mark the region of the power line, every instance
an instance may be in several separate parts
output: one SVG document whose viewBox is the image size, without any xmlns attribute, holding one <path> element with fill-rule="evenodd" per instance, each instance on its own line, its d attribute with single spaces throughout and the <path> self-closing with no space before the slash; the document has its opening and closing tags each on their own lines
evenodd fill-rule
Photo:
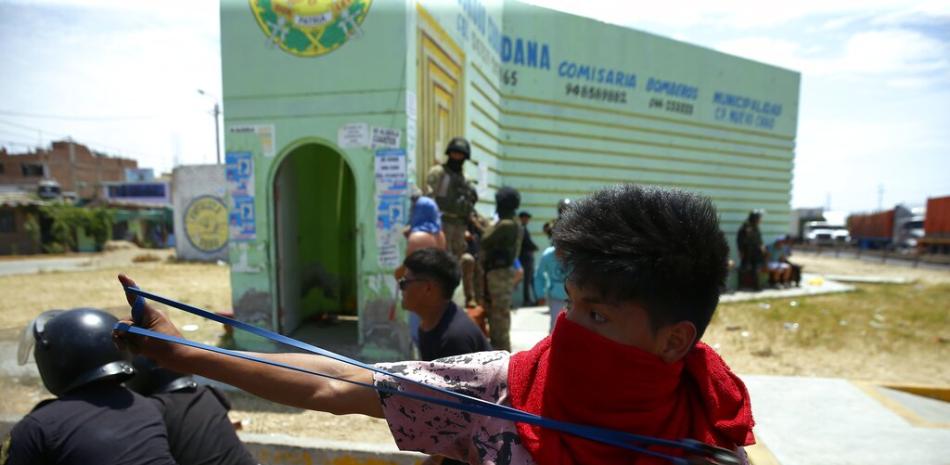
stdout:
<svg viewBox="0 0 950 465">
<path fill-rule="evenodd" d="M 0 137 L 6 138 L 7 139 L 14 140 L 22 142 L 28 142 L 29 140 L 23 136 L 12 134 L 4 134 L 0 133 Z M 32 141 L 32 145 L 36 146 L 39 145 L 35 142 L 37 141 Z"/>
<path fill-rule="evenodd" d="M 6 125 L 28 130 L 35 131 L 44 131 L 40 128 L 37 128 L 23 125 L 16 123 L 15 123 L 8 121 L 0 120 L 0 124 L 4 124 Z"/>
<path fill-rule="evenodd" d="M 145 156 L 156 157 L 156 154 L 150 153 L 144 153 L 138 150 L 134 151 L 123 149 L 99 142 L 87 139 L 85 139 L 81 142 L 73 139 L 71 135 L 59 135 L 58 133 L 40 128 L 15 123 L 8 121 L 0 120 L 0 124 L 4 124 L 10 126 L 33 131 L 38 131 L 45 134 L 43 138 L 51 143 L 56 139 L 63 140 L 68 140 L 88 147 L 96 151 L 105 152 L 110 152 L 127 158 L 132 157 L 136 157 L 136 155 L 123 155 L 130 153 L 137 154 L 137 156 Z M 50 136 L 45 136 L 46 133 Z"/>
<path fill-rule="evenodd" d="M 9 116 L 34 118 L 67 120 L 88 121 L 105 121 L 128 120 L 154 119 L 161 117 L 157 115 L 137 115 L 115 116 L 63 115 L 42 114 L 18 112 L 0 110 L 0 115 Z"/>
<path fill-rule="evenodd" d="M 0 131 L 10 132 L 11 133 L 29 133 L 30 137 L 34 137 L 42 133 L 42 130 L 37 130 L 25 129 L 18 127 L 11 127 L 13 126 L 8 127 L 0 126 Z"/>
<path fill-rule="evenodd" d="M 30 148 L 36 148 L 36 144 L 34 143 L 26 143 L 9 140 L 0 139 L 0 145 L 7 145 L 20 146 Z M 6 137 L 4 136 L 0 136 L 1 137 Z"/>
</svg>

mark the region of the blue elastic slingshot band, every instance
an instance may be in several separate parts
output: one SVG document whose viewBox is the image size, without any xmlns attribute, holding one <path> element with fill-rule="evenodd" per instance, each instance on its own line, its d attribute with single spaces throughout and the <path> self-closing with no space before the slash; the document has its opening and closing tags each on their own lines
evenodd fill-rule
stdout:
<svg viewBox="0 0 950 465">
<path fill-rule="evenodd" d="M 135 324 L 141 324 L 143 315 L 145 302 L 145 298 L 140 295 L 136 295 L 136 297 L 131 307 L 131 312 L 132 318 Z"/>
<path fill-rule="evenodd" d="M 154 338 L 243 359 L 370 388 L 387 394 L 396 395 L 476 414 L 530 424 L 566 433 L 666 460 L 678 465 L 696 464 L 695 459 L 702 458 L 701 464 L 740 464 L 739 460 L 732 451 L 689 439 L 676 441 L 553 420 L 506 406 L 497 404 L 439 387 L 430 385 L 326 350 L 294 339 L 155 294 L 133 287 L 126 287 L 126 291 L 137 296 L 132 307 L 133 322 L 140 324 L 144 307 L 144 299 L 147 298 L 220 323 L 229 325 L 264 338 L 387 376 L 448 396 L 451 400 L 402 391 L 390 387 L 349 380 L 257 357 L 248 354 L 198 343 L 178 337 L 170 336 L 122 323 L 116 323 L 116 330 Z M 662 446 L 676 448 L 695 455 L 691 460 L 646 449 L 647 446 Z"/>
</svg>

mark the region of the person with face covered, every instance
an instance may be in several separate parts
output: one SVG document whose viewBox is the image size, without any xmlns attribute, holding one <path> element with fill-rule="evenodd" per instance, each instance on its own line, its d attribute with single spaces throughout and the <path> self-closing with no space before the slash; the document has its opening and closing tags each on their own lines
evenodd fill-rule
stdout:
<svg viewBox="0 0 950 465">
<path fill-rule="evenodd" d="M 692 439 L 731 450 L 743 459 L 742 446 L 754 444 L 752 411 L 746 386 L 701 338 L 714 313 L 727 272 L 728 249 L 713 203 L 706 197 L 677 190 L 625 185 L 607 188 L 573 204 L 555 226 L 552 241 L 566 270 L 567 311 L 559 315 L 553 333 L 528 350 L 513 355 L 506 351 L 482 352 L 433 361 L 403 362 L 376 366 L 419 381 L 553 419 L 670 440 Z M 331 380 L 120 332 L 116 337 L 171 368 L 214 378 L 276 402 L 339 414 L 359 413 L 386 419 L 398 448 L 440 455 L 473 464 L 496 465 L 558 465 L 659 464 L 665 460 L 538 426 L 470 413 L 398 395 L 380 394 L 369 388 L 346 383 L 340 378 L 423 395 L 431 392 L 411 382 L 309 354 L 253 354 L 337 377 Z M 181 333 L 160 313 L 146 304 L 141 327 L 176 336 Z M 683 456 L 680 450 L 650 446 L 650 450 Z M 131 279 L 121 276 L 123 286 L 136 285 Z M 125 294 L 130 305 L 135 295 Z"/>
<path fill-rule="evenodd" d="M 516 273 L 515 264 L 523 238 L 523 229 L 515 218 L 516 211 L 520 205 L 520 194 L 515 188 L 501 186 L 495 194 L 497 221 L 488 228 L 481 239 L 480 261 L 485 274 L 485 309 L 488 321 L 489 335 L 492 346 L 499 350 L 511 351 L 510 336 L 511 307 L 512 289 Z"/>
<path fill-rule="evenodd" d="M 455 137 L 448 144 L 445 151 L 446 161 L 431 168 L 427 176 L 424 194 L 435 200 L 441 213 L 442 227 L 445 237 L 447 250 L 457 260 L 461 260 L 467 249 L 465 234 L 469 218 L 473 214 L 477 196 L 474 186 L 464 175 L 464 163 L 471 158 L 470 142 L 461 137 Z M 466 296 L 472 295 L 472 289 L 465 288 Z"/>
</svg>

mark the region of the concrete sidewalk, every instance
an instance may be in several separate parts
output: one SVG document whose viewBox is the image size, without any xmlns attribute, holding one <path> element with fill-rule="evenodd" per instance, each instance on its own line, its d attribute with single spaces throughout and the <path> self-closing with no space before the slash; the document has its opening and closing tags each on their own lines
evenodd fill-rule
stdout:
<svg viewBox="0 0 950 465">
<path fill-rule="evenodd" d="M 755 435 L 780 465 L 830 465 L 863 464 L 890 465 L 945 465 L 950 463 L 950 403 L 910 394 L 870 384 L 853 382 L 841 379 L 768 376 L 743 376 L 750 392 L 756 424 Z M 757 456 L 752 455 L 754 464 Z"/>
<path fill-rule="evenodd" d="M 852 291 L 856 288 L 851 285 L 846 284 L 833 280 L 821 275 L 803 273 L 800 287 L 795 287 L 784 289 L 766 289 L 756 292 L 742 290 L 724 294 L 720 297 L 720 302 L 727 303 L 754 300 L 800 297 Z"/>
</svg>

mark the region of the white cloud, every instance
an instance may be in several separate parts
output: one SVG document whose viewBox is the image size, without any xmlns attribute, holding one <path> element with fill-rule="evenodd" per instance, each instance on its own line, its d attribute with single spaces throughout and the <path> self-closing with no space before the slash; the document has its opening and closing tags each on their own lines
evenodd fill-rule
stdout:
<svg viewBox="0 0 950 465">
<path fill-rule="evenodd" d="M 802 72 L 810 72 L 814 66 L 814 60 L 808 58 L 806 53 L 798 42 L 782 39 L 754 36 L 727 40 L 717 44 L 713 47 L 723 52 L 762 62 L 771 64 Z"/>
<path fill-rule="evenodd" d="M 888 76 L 895 85 L 921 87 L 942 82 L 932 74 L 946 73 L 950 68 L 950 46 L 914 31 L 898 29 L 876 31 L 856 32 L 841 44 L 826 43 L 824 47 L 804 47 L 802 43 L 790 40 L 756 36 L 726 40 L 714 45 L 718 50 L 747 58 L 788 68 L 813 76 L 833 76 L 851 78 L 865 78 L 875 76 Z"/>
<path fill-rule="evenodd" d="M 914 31 L 894 29 L 892 30 L 860 32 L 850 37 L 844 47 L 844 51 L 839 61 L 839 70 L 871 74 L 911 74 L 948 69 L 948 52 L 949 46 Z"/>
<path fill-rule="evenodd" d="M 618 2 L 614 0 L 588 0 L 580 3 L 575 0 L 525 0 L 529 3 L 601 20 L 607 22 L 641 28 L 646 24 L 668 28 L 690 28 L 700 26 L 711 26 L 742 30 L 768 29 L 813 16 L 827 16 L 866 17 L 879 16 L 901 18 L 911 14 L 936 15 L 948 15 L 950 11 L 946 1 L 866 0 L 859 2 L 851 0 L 802 0 L 791 2 L 763 2 L 756 0 L 670 0 L 662 2 Z"/>
</svg>

